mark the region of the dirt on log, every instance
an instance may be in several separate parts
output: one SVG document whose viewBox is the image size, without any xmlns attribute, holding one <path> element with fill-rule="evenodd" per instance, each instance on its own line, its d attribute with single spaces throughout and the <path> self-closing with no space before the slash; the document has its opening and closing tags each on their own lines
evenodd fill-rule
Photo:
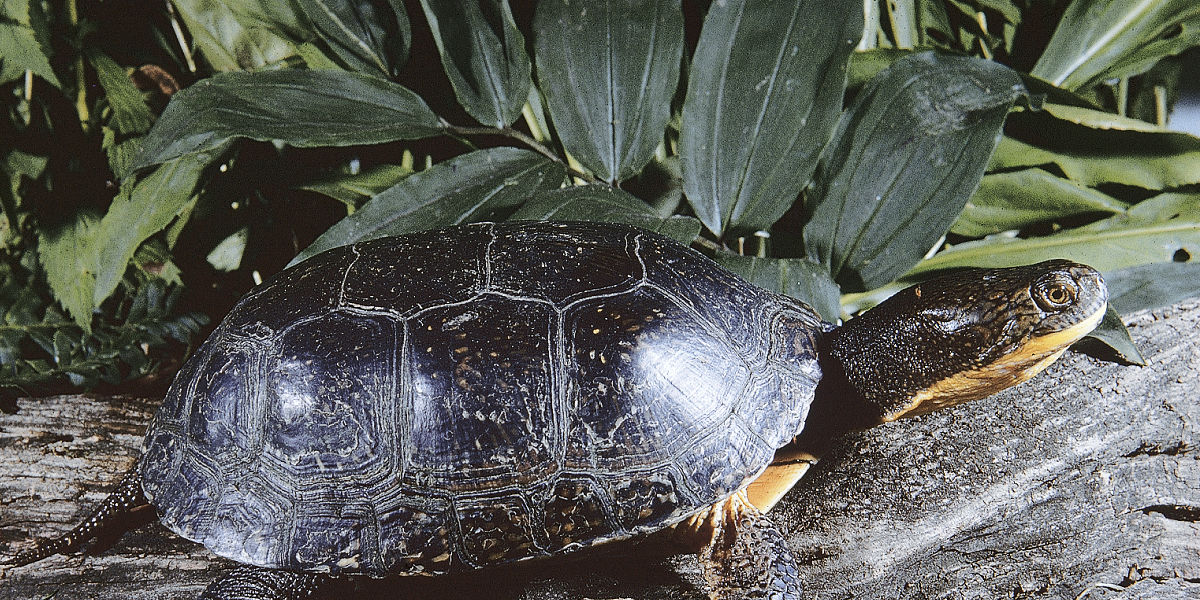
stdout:
<svg viewBox="0 0 1200 600">
<path fill-rule="evenodd" d="M 807 598 L 976 598 L 1173 599 L 1200 597 L 1200 299 L 1169 308 L 1137 314 L 1127 322 L 1149 365 L 1133 368 L 1072 352 L 1037 379 L 981 402 L 848 436 L 777 507 L 772 516 L 788 530 L 806 582 Z M 17 413 L 0 415 L 0 558 L 27 547 L 30 535 L 47 536 L 66 530 L 96 504 L 133 462 L 156 401 L 139 398 L 62 396 L 19 401 Z M 411 578 L 355 582 L 358 594 L 382 597 L 525 599 L 609 598 L 704 599 L 695 561 L 686 557 L 661 559 L 626 545 L 566 562 L 534 564 L 454 578 Z M 152 523 L 100 544 L 99 554 L 54 557 L 10 572 L 0 583 L 0 598 L 99 598 L 158 599 L 193 598 L 230 563 Z"/>
</svg>

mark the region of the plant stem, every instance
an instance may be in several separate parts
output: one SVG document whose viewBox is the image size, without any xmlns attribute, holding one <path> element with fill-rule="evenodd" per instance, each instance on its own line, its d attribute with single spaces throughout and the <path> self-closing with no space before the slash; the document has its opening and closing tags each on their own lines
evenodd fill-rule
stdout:
<svg viewBox="0 0 1200 600">
<path fill-rule="evenodd" d="M 703 236 L 698 236 L 692 243 L 715 252 L 725 251 L 725 249 L 722 245 Z"/>
<path fill-rule="evenodd" d="M 1129 77 L 1121 77 L 1119 81 L 1115 96 L 1116 96 L 1117 108 L 1117 114 L 1121 116 L 1128 116 L 1127 105 L 1128 107 L 1129 85 Z"/>
<path fill-rule="evenodd" d="M 987 45 L 985 38 L 989 35 L 987 23 L 986 14 L 981 11 L 976 13 L 976 19 L 983 34 L 978 40 L 981 52 L 986 60 L 993 60 L 993 55 Z"/>
<path fill-rule="evenodd" d="M 181 51 L 190 73 L 196 73 L 197 67 L 193 58 L 191 50 L 188 45 L 181 26 L 179 24 L 175 10 L 170 0 L 166 0 L 166 5 L 170 23 Z"/>
<path fill-rule="evenodd" d="M 536 116 L 535 116 L 533 107 L 530 102 L 526 102 L 522 109 L 522 116 L 530 130 L 534 139 L 541 141 L 547 138 L 547 134 L 543 132 Z"/>
<path fill-rule="evenodd" d="M 87 130 L 89 118 L 89 110 L 87 102 L 87 94 L 86 77 L 82 51 L 75 58 L 75 73 L 77 82 L 76 105 L 82 127 Z M 78 29 L 79 21 L 76 0 L 68 0 L 67 5 L 68 18 L 72 29 Z"/>
<path fill-rule="evenodd" d="M 1162 85 L 1155 85 L 1153 89 L 1154 91 L 1156 114 L 1156 124 L 1161 127 L 1166 127 L 1168 114 L 1166 88 Z"/>
</svg>

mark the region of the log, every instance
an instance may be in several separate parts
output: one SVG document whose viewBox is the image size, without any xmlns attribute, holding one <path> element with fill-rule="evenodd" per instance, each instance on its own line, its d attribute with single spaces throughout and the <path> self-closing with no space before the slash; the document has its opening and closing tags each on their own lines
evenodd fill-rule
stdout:
<svg viewBox="0 0 1200 600">
<path fill-rule="evenodd" d="M 1131 334 L 1148 361 L 1145 367 L 1122 366 L 1073 352 L 1035 380 L 979 402 L 848 437 L 793 489 L 775 519 L 794 533 L 791 542 L 805 564 L 809 594 L 822 598 L 1123 598 L 1167 599 L 1200 598 L 1200 341 L 1200 299 L 1128 318 Z"/>
<path fill-rule="evenodd" d="M 1033 381 L 979 402 L 846 436 L 783 500 L 771 515 L 789 532 L 810 598 L 1111 598 L 1176 599 L 1200 597 L 1200 375 L 1200 299 L 1135 315 L 1126 321 L 1149 364 L 1133 368 L 1073 351 Z M 47 536 L 64 531 L 83 517 L 136 459 L 142 433 L 157 402 L 146 398 L 59 396 L 18 401 L 16 413 L 0 414 L 0 558 L 29 546 L 30 535 Z M 695 559 L 667 558 L 624 544 L 566 561 L 530 564 L 453 578 L 398 578 L 354 583 L 358 594 L 382 597 L 537 599 L 590 598 L 704 599 Z M 97 554 L 60 556 L 10 571 L 0 583 L 0 598 L 193 598 L 230 563 L 152 523 L 99 544 Z"/>
</svg>

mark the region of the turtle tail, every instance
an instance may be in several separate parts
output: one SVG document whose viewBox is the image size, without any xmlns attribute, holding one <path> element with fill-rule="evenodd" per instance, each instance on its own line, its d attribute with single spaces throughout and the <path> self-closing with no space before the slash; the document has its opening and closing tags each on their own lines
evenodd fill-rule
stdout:
<svg viewBox="0 0 1200 600">
<path fill-rule="evenodd" d="M 122 478 L 117 488 L 104 499 L 84 521 L 65 534 L 46 540 L 39 540 L 34 547 L 19 553 L 0 565 L 5 570 L 33 563 L 56 554 L 64 554 L 78 551 L 93 540 L 107 533 L 111 533 L 115 526 L 127 527 L 135 510 L 150 506 L 142 491 L 140 470 L 135 462 L 134 467 Z"/>
</svg>

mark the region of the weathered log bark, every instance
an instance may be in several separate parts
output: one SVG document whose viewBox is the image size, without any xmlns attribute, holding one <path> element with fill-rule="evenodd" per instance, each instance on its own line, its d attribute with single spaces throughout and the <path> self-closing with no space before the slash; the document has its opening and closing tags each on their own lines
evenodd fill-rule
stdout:
<svg viewBox="0 0 1200 600">
<path fill-rule="evenodd" d="M 1177 599 L 1200 596 L 1200 300 L 1132 317 L 1131 331 L 1150 363 L 1145 367 L 1126 367 L 1072 352 L 1036 380 L 984 401 L 849 436 L 786 497 L 772 515 L 787 529 L 800 558 L 810 598 L 1117 598 Z M 19 412 L 0 415 L 0 557 L 27 546 L 30 534 L 48 536 L 75 524 L 133 462 L 155 400 L 64 396 L 19 402 Z M 152 524 L 124 535 L 98 555 L 58 557 L 12 571 L 0 584 L 0 598 L 194 598 L 228 563 Z M 536 564 L 453 579 L 384 580 L 357 584 L 381 597 L 560 599 L 578 597 L 703 598 L 696 565 L 689 558 L 659 560 L 625 548 L 564 563 Z"/>
</svg>

